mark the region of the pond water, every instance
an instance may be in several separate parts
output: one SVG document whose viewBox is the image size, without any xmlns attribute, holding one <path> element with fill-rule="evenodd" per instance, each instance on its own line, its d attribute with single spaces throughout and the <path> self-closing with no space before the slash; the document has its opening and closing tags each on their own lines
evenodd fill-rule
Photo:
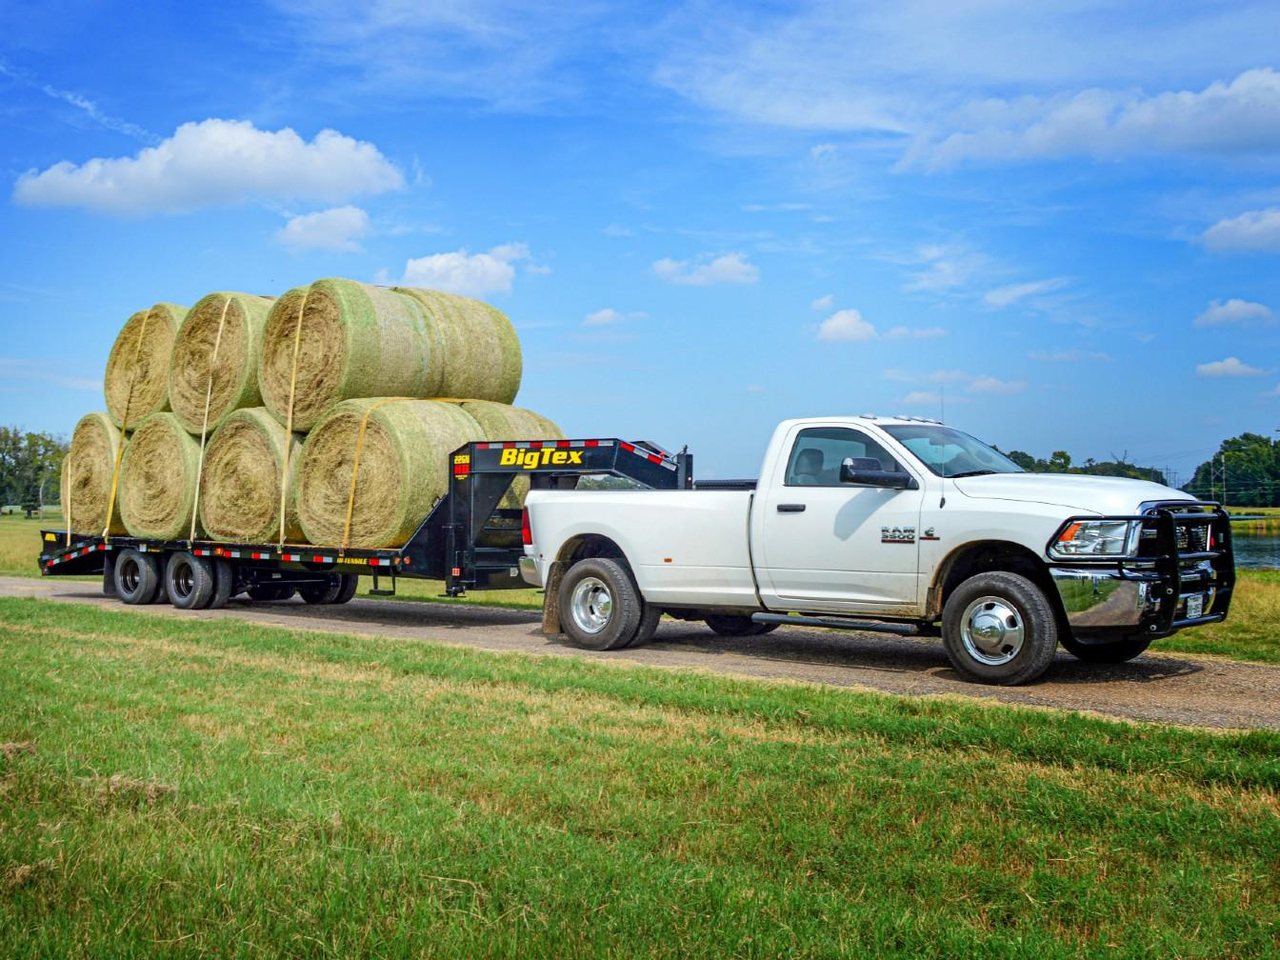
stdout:
<svg viewBox="0 0 1280 960">
<path fill-rule="evenodd" d="M 1251 531 L 1239 525 L 1233 525 L 1233 538 L 1236 566 L 1240 568 L 1273 568 L 1280 567 L 1280 530 Z"/>
</svg>

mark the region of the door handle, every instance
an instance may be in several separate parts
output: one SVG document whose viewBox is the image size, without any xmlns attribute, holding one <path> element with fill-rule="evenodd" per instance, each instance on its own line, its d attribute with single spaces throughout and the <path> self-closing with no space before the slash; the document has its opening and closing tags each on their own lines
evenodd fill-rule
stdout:
<svg viewBox="0 0 1280 960">
<path fill-rule="evenodd" d="M 804 512 L 806 508 L 806 504 L 789 503 L 777 504 L 777 512 L 782 513 L 797 513 Z"/>
</svg>

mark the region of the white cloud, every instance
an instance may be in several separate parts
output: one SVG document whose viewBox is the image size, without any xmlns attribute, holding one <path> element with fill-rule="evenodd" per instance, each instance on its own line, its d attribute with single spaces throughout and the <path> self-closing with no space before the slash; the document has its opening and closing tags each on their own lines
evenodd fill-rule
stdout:
<svg viewBox="0 0 1280 960">
<path fill-rule="evenodd" d="M 661 278 L 676 285 L 697 286 L 720 284 L 753 284 L 759 280 L 759 270 L 741 253 L 729 253 L 720 255 L 704 254 L 692 261 L 677 261 L 670 258 L 664 258 L 652 263 L 652 270 Z"/>
<path fill-rule="evenodd" d="M 1067 278 L 1057 277 L 1043 280 L 1003 286 L 989 291 L 983 297 L 985 304 L 997 308 L 1004 308 L 1028 297 L 1035 296 L 1053 291 L 1061 288 L 1068 282 Z"/>
<path fill-rule="evenodd" d="M 847 309 L 838 311 L 827 318 L 819 325 L 817 333 L 818 340 L 863 342 L 875 339 L 877 334 L 874 326 L 863 319 L 862 314 L 857 309 Z"/>
<path fill-rule="evenodd" d="M 820 163 L 834 160 L 838 154 L 838 149 L 836 145 L 832 143 L 819 143 L 810 148 L 809 155 L 811 160 Z"/>
<path fill-rule="evenodd" d="M 919 248 L 916 254 L 904 260 L 909 265 L 920 267 L 912 276 L 905 289 L 939 293 L 943 293 L 966 286 L 985 266 L 987 258 L 960 244 L 929 244 Z"/>
<path fill-rule="evenodd" d="M 896 402 L 911 406 L 935 406 L 939 404 L 940 400 L 940 395 L 936 392 L 918 390 L 909 392 Z"/>
<path fill-rule="evenodd" d="M 46 384 L 62 389 L 78 391 L 100 391 L 102 387 L 102 378 L 81 377 L 71 376 L 58 369 L 58 365 L 28 358 L 0 356 L 0 376 L 7 380 L 23 381 Z"/>
<path fill-rule="evenodd" d="M 1260 396 L 1269 398 L 1272 397 L 1280 397 L 1280 383 L 1276 383 L 1278 384 L 1271 390 L 1263 392 Z"/>
<path fill-rule="evenodd" d="M 1195 318 L 1194 325 L 1198 327 L 1226 325 L 1247 325 L 1253 323 L 1272 323 L 1274 318 L 1271 309 L 1262 304 L 1248 301 L 1238 298 L 1231 298 L 1224 302 L 1211 301 L 1207 309 Z"/>
<path fill-rule="evenodd" d="M 1050 351 L 1037 350 L 1028 352 L 1028 356 L 1034 360 L 1050 362 L 1070 362 L 1093 361 L 1109 362 L 1113 360 L 1112 356 L 1104 352 L 1098 351 L 1088 351 L 1076 348 L 1064 350 Z"/>
<path fill-rule="evenodd" d="M 514 243 L 495 247 L 484 253 L 471 254 L 465 249 L 407 260 L 402 281 L 403 285 L 422 287 L 478 297 L 486 294 L 510 291 L 515 275 L 515 263 L 529 259 L 530 255 L 526 244 Z"/>
<path fill-rule="evenodd" d="M 615 224 L 611 224 L 603 228 L 602 232 L 607 236 L 617 238 L 623 238 L 630 237 L 634 235 L 633 231 L 628 228 Z"/>
<path fill-rule="evenodd" d="M 763 385 L 755 384 L 750 384 L 745 387 L 747 393 L 761 393 L 765 392 L 765 388 Z"/>
<path fill-rule="evenodd" d="M 1247 212 L 1233 218 L 1223 219 L 1206 230 L 1201 238 L 1207 249 L 1217 252 L 1259 251 L 1280 252 L 1280 206 Z"/>
<path fill-rule="evenodd" d="M 606 326 L 619 323 L 623 320 L 623 316 L 616 310 L 612 308 L 603 308 L 587 315 L 584 319 L 583 325 L 588 327 L 599 326 Z"/>
<path fill-rule="evenodd" d="M 828 309 L 834 304 L 834 297 L 831 293 L 815 299 L 810 305 L 812 310 L 823 310 Z"/>
<path fill-rule="evenodd" d="M 319 250 L 338 252 L 352 252 L 360 250 L 359 240 L 369 233 L 370 220 L 368 215 L 363 209 L 350 205 L 293 217 L 275 234 L 277 241 L 296 251 Z"/>
<path fill-rule="evenodd" d="M 1264 374 L 1263 370 L 1244 363 L 1238 358 L 1232 356 L 1220 361 L 1216 361 L 1197 365 L 1196 370 L 1198 376 L 1211 378 L 1230 377 L 1244 377 Z"/>
<path fill-rule="evenodd" d="M 812 209 L 812 204 L 797 202 L 779 202 L 769 204 L 757 203 L 745 204 L 741 206 L 742 212 L 759 213 L 780 213 L 806 211 Z"/>
<path fill-rule="evenodd" d="M 0 57 L 0 74 L 30 88 L 37 89 L 46 96 L 74 107 L 90 120 L 105 128 L 145 143 L 155 143 L 159 138 L 149 131 L 135 124 L 110 115 L 102 110 L 95 102 L 80 94 L 60 89 L 41 81 L 33 75 L 17 68 Z"/>
<path fill-rule="evenodd" d="M 975 393 L 997 395 L 1007 395 L 1022 392 L 1027 386 L 1027 381 L 1005 381 L 989 376 L 981 376 L 974 379 L 967 388 L 969 392 Z"/>
<path fill-rule="evenodd" d="M 333 202 L 364 194 L 377 194 L 403 186 L 403 175 L 371 144 L 325 129 L 308 142 L 290 128 L 273 131 L 258 130 L 251 122 L 212 119 L 180 125 L 174 135 L 130 157 L 92 159 L 78 165 L 65 160 L 43 171 L 29 171 L 18 177 L 12 199 L 21 205 L 73 207 L 121 215 L 187 212 L 208 207 L 237 204 L 253 200 L 303 200 Z"/>
<path fill-rule="evenodd" d="M 919 328 L 911 328 L 903 326 L 896 326 L 883 333 L 883 339 L 889 340 L 910 339 L 931 339 L 947 335 L 946 329 L 938 326 Z"/>
<path fill-rule="evenodd" d="M 1008 160 L 1072 155 L 1115 156 L 1162 152 L 1225 154 L 1265 153 L 1280 149 L 1280 74 L 1269 68 L 1244 71 L 1229 82 L 1215 81 L 1199 91 L 1180 90 L 1148 95 L 1138 91 L 1087 89 L 1072 95 L 1047 98 L 1025 97 L 1016 100 L 986 99 L 971 104 L 947 119 L 959 128 L 936 142 L 919 140 L 904 160 L 905 165 L 921 164 L 931 168 L 947 168 L 967 160 Z"/>
</svg>

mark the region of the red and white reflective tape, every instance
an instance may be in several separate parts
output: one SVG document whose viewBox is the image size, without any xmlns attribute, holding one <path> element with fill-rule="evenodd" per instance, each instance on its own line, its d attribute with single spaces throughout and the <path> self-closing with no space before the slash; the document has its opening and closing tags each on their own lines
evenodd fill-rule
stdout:
<svg viewBox="0 0 1280 960">
<path fill-rule="evenodd" d="M 479 442 L 475 444 L 476 448 L 484 450 L 503 449 L 541 449 L 545 448 L 560 449 L 568 449 L 610 447 L 614 445 L 614 440 L 558 440 L 554 441 L 529 441 Z"/>
<path fill-rule="evenodd" d="M 660 465 L 669 470 L 677 470 L 677 465 L 672 461 L 659 455 L 648 452 L 629 443 L 625 442 L 620 443 L 622 449 L 636 454 L 646 459 L 650 462 Z"/>
</svg>

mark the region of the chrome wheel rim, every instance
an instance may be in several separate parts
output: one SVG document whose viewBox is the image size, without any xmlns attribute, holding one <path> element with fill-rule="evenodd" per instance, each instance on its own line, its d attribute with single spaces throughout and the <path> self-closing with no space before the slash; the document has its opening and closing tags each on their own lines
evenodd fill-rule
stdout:
<svg viewBox="0 0 1280 960">
<path fill-rule="evenodd" d="M 980 663 L 990 666 L 1002 666 L 1016 658 L 1024 645 L 1026 634 L 1024 620 L 1020 611 L 1001 597 L 986 596 L 973 601 L 965 610 L 961 623 L 961 638 L 967 653 Z"/>
<path fill-rule="evenodd" d="M 576 626 L 585 633 L 596 634 L 602 631 L 610 622 L 612 609 L 612 597 L 608 585 L 597 577 L 586 577 L 575 586 L 571 597 L 570 612 Z"/>
</svg>

